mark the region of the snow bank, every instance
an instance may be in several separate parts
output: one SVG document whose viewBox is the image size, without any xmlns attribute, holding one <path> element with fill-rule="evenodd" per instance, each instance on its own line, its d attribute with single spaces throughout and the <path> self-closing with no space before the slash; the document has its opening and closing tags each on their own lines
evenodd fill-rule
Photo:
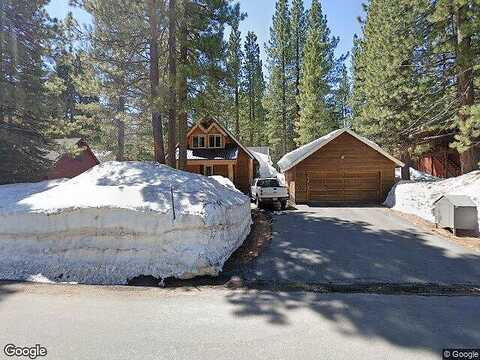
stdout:
<svg viewBox="0 0 480 360">
<path fill-rule="evenodd" d="M 439 178 L 424 172 L 415 169 L 411 167 L 410 168 L 410 180 L 419 181 L 436 181 L 441 179 Z M 396 178 L 400 178 L 401 180 L 401 168 L 396 168 L 395 170 L 395 174 Z"/>
<path fill-rule="evenodd" d="M 48 190 L 65 182 L 69 179 L 57 179 L 55 180 L 50 180 L 33 183 L 23 183 L 4 185 L 0 185 L 0 213 L 9 209 L 15 206 L 15 204 L 33 194 Z"/>
<path fill-rule="evenodd" d="M 465 175 L 444 180 L 426 181 L 400 181 L 390 191 L 384 205 L 403 212 L 413 214 L 434 223 L 433 203 L 440 197 L 447 194 L 456 195 L 467 195 L 472 198 L 480 212 L 480 171 L 475 171 Z"/>
<path fill-rule="evenodd" d="M 55 281 L 73 281 L 96 284 L 121 284 L 138 275 L 151 275 L 161 278 L 171 277 L 188 278 L 199 275 L 217 275 L 233 251 L 241 245 L 249 232 L 251 223 L 249 197 L 220 184 L 215 180 L 200 175 L 174 170 L 166 166 L 142 162 L 105 162 L 72 179 L 50 188 L 48 184 L 29 184 L 0 186 L 0 197 L 2 204 L 0 211 L 0 279 L 25 279 L 42 276 Z"/>
<path fill-rule="evenodd" d="M 241 191 L 237 189 L 231 180 L 222 176 L 216 175 L 215 175 L 208 177 L 216 181 L 220 184 L 232 190 L 239 192 L 241 192 Z"/>
<path fill-rule="evenodd" d="M 273 166 L 273 164 L 269 155 L 258 152 L 257 152 L 250 150 L 251 152 L 259 163 L 259 177 L 262 178 L 273 178 L 277 177 L 278 173 L 276 169 Z"/>
</svg>

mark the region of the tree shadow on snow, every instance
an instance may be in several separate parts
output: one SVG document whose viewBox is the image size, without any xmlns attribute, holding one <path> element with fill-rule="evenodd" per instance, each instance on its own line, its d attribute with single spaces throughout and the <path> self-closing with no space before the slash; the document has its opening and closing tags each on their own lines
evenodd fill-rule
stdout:
<svg viewBox="0 0 480 360">
<path fill-rule="evenodd" d="M 115 171 L 108 175 L 97 179 L 97 186 L 118 186 L 116 187 L 142 185 L 140 192 L 145 203 L 163 204 L 165 209 L 172 211 L 172 199 L 173 197 L 175 212 L 179 213 L 184 209 L 188 209 L 193 205 L 200 203 L 230 207 L 239 203 L 239 199 L 244 195 L 239 192 L 230 192 L 228 197 L 221 197 L 218 191 L 219 183 L 215 180 L 198 174 L 170 169 L 165 165 L 161 165 L 162 169 L 157 172 L 151 171 L 145 172 L 146 169 L 151 170 L 142 163 L 130 163 L 128 168 Z M 133 169 L 139 170 L 135 175 L 127 172 Z"/>
</svg>

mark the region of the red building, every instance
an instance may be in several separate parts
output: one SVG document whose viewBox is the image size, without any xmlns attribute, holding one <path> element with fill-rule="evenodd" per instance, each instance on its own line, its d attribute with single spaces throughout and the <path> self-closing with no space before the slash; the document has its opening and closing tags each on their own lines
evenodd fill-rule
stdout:
<svg viewBox="0 0 480 360">
<path fill-rule="evenodd" d="M 51 161 L 52 161 L 53 165 L 48 172 L 47 179 L 70 178 L 74 177 L 99 164 L 99 161 L 92 151 L 88 144 L 82 138 L 66 138 L 64 139 L 55 139 L 54 141 L 55 145 L 53 150 L 47 153 L 46 158 Z"/>
<path fill-rule="evenodd" d="M 416 169 L 429 174 L 442 178 L 446 178 L 455 177 L 461 175 L 460 155 L 457 150 L 450 148 L 449 144 L 453 141 L 454 133 L 445 133 L 447 134 L 433 135 L 424 137 L 424 141 L 430 145 L 431 150 L 424 154 L 417 160 Z"/>
</svg>

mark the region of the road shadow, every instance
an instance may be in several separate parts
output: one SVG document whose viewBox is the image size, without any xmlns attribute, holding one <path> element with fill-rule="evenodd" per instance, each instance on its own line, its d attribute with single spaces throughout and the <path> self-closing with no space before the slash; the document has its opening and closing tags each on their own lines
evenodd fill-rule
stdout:
<svg viewBox="0 0 480 360">
<path fill-rule="evenodd" d="M 5 300 L 8 296 L 12 295 L 18 291 L 15 288 L 15 284 L 21 283 L 17 281 L 10 281 L 0 280 L 0 304 L 1 306 L 1 302 Z"/>
<path fill-rule="evenodd" d="M 351 337 L 367 338 L 372 341 L 383 340 L 400 347 L 430 351 L 438 355 L 443 348 L 454 347 L 469 348 L 480 342 L 480 328 L 478 324 L 478 310 L 480 306 L 480 297 L 441 297 L 366 295 L 352 294 L 317 294 L 301 292 L 275 292 L 271 291 L 237 290 L 228 294 L 225 299 L 234 306 L 234 315 L 241 318 L 250 317 L 262 318 L 269 323 L 288 328 L 294 321 L 294 313 L 305 308 L 312 312 L 311 322 L 328 321 L 338 333 Z"/>
</svg>

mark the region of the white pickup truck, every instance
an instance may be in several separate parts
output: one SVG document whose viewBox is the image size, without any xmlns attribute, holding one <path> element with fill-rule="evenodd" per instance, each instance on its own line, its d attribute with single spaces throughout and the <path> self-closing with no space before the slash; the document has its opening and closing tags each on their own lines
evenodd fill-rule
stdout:
<svg viewBox="0 0 480 360">
<path fill-rule="evenodd" d="M 255 201 L 258 208 L 262 208 L 263 205 L 267 203 L 272 203 L 279 202 L 283 210 L 287 207 L 287 203 L 289 196 L 287 187 L 281 186 L 277 178 L 264 178 L 262 179 L 255 179 L 253 186 L 251 188 L 251 198 Z"/>
</svg>

